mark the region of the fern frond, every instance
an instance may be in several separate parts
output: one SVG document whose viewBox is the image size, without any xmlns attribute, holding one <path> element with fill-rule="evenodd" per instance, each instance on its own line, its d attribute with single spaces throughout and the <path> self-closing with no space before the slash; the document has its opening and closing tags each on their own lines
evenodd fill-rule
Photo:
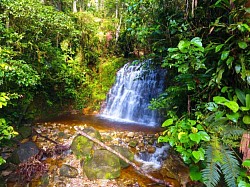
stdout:
<svg viewBox="0 0 250 187">
<path fill-rule="evenodd" d="M 205 154 L 206 159 L 207 163 L 206 168 L 201 171 L 202 172 L 202 176 L 204 183 L 207 187 L 214 187 L 219 183 L 220 179 L 220 163 L 223 159 L 222 155 L 220 151 L 220 146 L 218 139 L 219 138 L 213 137 L 211 142 L 210 145 L 207 146 Z"/>
<path fill-rule="evenodd" d="M 220 179 L 220 171 L 219 167 L 218 162 L 209 162 L 211 163 L 207 163 L 207 167 L 200 172 L 202 172 L 202 176 L 204 184 L 208 187 L 215 187 L 218 183 Z"/>
<path fill-rule="evenodd" d="M 222 147 L 221 146 L 221 150 L 223 157 L 223 162 L 221 164 L 221 168 L 223 175 L 224 173 L 224 178 L 226 182 L 229 187 L 236 187 L 236 180 L 239 174 L 240 169 L 238 160 L 236 158 L 233 151 L 230 150 L 226 148 Z"/>
</svg>

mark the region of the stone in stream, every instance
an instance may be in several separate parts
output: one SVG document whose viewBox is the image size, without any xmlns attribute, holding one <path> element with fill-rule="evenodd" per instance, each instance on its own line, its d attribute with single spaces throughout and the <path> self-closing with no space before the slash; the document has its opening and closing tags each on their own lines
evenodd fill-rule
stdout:
<svg viewBox="0 0 250 187">
<path fill-rule="evenodd" d="M 20 144 L 20 146 L 13 152 L 11 157 L 10 158 L 10 162 L 15 163 L 13 164 L 18 164 L 22 162 L 26 161 L 31 157 L 37 154 L 38 154 L 39 150 L 39 149 L 35 143 L 30 141 L 25 143 Z"/>
<path fill-rule="evenodd" d="M 134 159 L 134 155 L 128 148 L 120 146 L 112 146 L 110 147 L 119 153 L 130 161 L 133 161 Z M 129 164 L 123 160 L 119 158 L 121 166 L 121 168 L 125 168 L 129 166 Z"/>
<path fill-rule="evenodd" d="M 60 169 L 60 176 L 68 177 L 69 178 L 73 178 L 77 177 L 78 173 L 78 170 L 75 168 L 69 165 L 65 164 L 64 163 Z"/>
<path fill-rule="evenodd" d="M 117 178 L 120 176 L 120 172 L 121 168 L 119 158 L 112 153 L 107 150 L 95 150 L 92 158 L 90 158 L 90 160 L 85 161 L 85 163 L 83 165 L 83 170 L 88 178 L 89 180 L 102 179 L 112 179 Z"/>
<path fill-rule="evenodd" d="M 80 135 L 74 138 L 71 145 L 71 149 L 74 155 L 78 158 L 82 158 L 90 155 L 92 151 L 94 144 L 95 143 L 84 136 Z M 92 137 L 97 138 L 95 139 L 101 140 L 101 136 L 99 132 L 92 127 L 88 127 L 88 128 L 83 129 L 83 131 Z"/>
</svg>

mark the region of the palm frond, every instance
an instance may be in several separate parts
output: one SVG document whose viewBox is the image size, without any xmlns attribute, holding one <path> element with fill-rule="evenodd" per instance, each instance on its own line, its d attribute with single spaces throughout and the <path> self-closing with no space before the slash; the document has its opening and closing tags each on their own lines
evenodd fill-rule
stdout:
<svg viewBox="0 0 250 187">
<path fill-rule="evenodd" d="M 222 147 L 221 151 L 223 156 L 223 162 L 221 164 L 221 168 L 223 175 L 224 173 L 224 178 L 226 182 L 229 187 L 236 187 L 236 180 L 239 174 L 240 169 L 238 160 L 236 158 L 233 151 L 230 150 L 226 148 Z"/>
</svg>

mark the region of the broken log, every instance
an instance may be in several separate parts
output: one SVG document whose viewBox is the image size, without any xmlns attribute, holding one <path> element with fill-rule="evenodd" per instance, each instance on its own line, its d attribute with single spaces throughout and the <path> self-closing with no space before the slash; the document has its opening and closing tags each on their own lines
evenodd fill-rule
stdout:
<svg viewBox="0 0 250 187">
<path fill-rule="evenodd" d="M 142 169 L 125 157 L 118 152 L 109 147 L 99 140 L 95 138 L 94 138 L 86 133 L 82 131 L 82 129 L 78 127 L 74 127 L 78 132 L 80 135 L 84 136 L 92 141 L 96 143 L 107 150 L 111 152 L 120 158 L 133 167 L 133 168 L 146 177 L 159 184 L 162 184 L 166 186 L 167 187 L 173 187 L 173 185 L 169 182 L 164 181 L 156 178 L 143 171 Z"/>
</svg>

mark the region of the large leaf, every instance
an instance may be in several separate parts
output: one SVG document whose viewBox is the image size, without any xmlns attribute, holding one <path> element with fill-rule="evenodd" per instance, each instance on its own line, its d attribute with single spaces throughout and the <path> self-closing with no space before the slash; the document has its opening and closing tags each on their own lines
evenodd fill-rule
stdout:
<svg viewBox="0 0 250 187">
<path fill-rule="evenodd" d="M 210 136 L 204 131 L 199 131 L 198 133 L 200 136 L 201 140 L 208 141 L 210 141 Z"/>
<path fill-rule="evenodd" d="M 239 47 L 242 49 L 248 48 L 246 47 L 248 46 L 246 42 L 242 41 L 238 42 Z"/>
<path fill-rule="evenodd" d="M 190 177 L 192 181 L 197 181 L 202 179 L 202 176 L 200 170 L 199 172 L 199 167 L 195 165 L 192 165 L 192 167 L 191 165 L 189 169 L 190 173 Z"/>
<path fill-rule="evenodd" d="M 249 115 L 245 115 L 243 118 L 243 123 L 247 124 L 248 126 L 250 123 L 250 116 Z"/>
<path fill-rule="evenodd" d="M 188 52 L 188 49 L 190 45 L 190 42 L 188 41 L 181 40 L 178 45 L 179 50 L 184 53 Z"/>
<path fill-rule="evenodd" d="M 240 114 L 238 113 L 234 113 L 232 114 L 226 114 L 227 118 L 232 121 L 236 123 L 238 120 L 240 116 Z"/>
<path fill-rule="evenodd" d="M 201 138 L 200 134 L 196 133 L 193 133 L 189 134 L 190 139 L 198 144 L 200 142 Z"/>
<path fill-rule="evenodd" d="M 250 94 L 246 94 L 246 107 L 250 109 Z"/>
<path fill-rule="evenodd" d="M 235 113 L 239 110 L 239 105 L 234 101 L 229 101 L 223 104 L 228 107 L 230 109 Z"/>
<path fill-rule="evenodd" d="M 244 92 L 239 89 L 236 89 L 235 91 L 238 99 L 239 99 L 243 106 L 246 106 L 246 96 Z"/>
<path fill-rule="evenodd" d="M 162 125 L 162 127 L 166 127 L 172 125 L 173 123 L 173 119 L 169 119 L 165 121 Z"/>
<path fill-rule="evenodd" d="M 213 101 L 218 104 L 222 104 L 226 102 L 228 102 L 228 100 L 224 97 L 219 96 L 215 96 L 214 98 L 213 96 Z"/>
<path fill-rule="evenodd" d="M 228 58 L 230 51 L 223 51 L 221 55 L 221 60 L 224 60 Z"/>
</svg>

